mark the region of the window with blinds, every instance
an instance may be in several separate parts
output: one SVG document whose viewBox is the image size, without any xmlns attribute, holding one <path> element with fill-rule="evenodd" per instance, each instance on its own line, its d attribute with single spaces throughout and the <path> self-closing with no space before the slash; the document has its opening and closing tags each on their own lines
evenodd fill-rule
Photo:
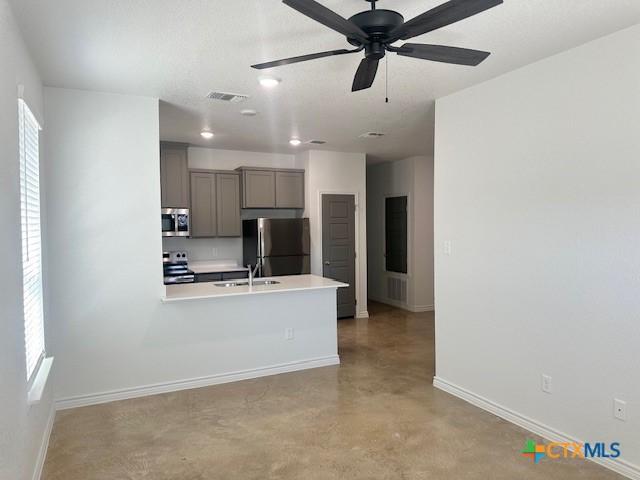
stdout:
<svg viewBox="0 0 640 480">
<path fill-rule="evenodd" d="M 35 117 L 24 101 L 19 99 L 19 136 L 22 245 L 23 281 L 23 300 L 27 379 L 31 379 L 45 355 L 43 307 L 43 293 L 41 247 L 40 191 L 39 176 L 39 135 L 40 127 Z"/>
</svg>

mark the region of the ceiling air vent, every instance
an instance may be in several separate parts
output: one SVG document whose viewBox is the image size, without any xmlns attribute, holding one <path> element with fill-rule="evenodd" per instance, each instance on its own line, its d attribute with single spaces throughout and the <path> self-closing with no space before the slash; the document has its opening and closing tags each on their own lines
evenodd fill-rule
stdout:
<svg viewBox="0 0 640 480">
<path fill-rule="evenodd" d="M 208 99 L 227 102 L 235 103 L 239 103 L 247 100 L 250 97 L 247 95 L 239 94 L 224 92 L 217 92 L 213 91 L 215 92 L 210 92 L 207 96 Z"/>
<path fill-rule="evenodd" d="M 326 141 L 318 140 L 311 140 L 307 142 L 308 144 L 319 145 L 323 145 L 327 143 Z"/>
<path fill-rule="evenodd" d="M 379 138 L 384 136 L 386 134 L 375 132 L 368 132 L 361 135 L 360 134 L 360 138 Z"/>
</svg>

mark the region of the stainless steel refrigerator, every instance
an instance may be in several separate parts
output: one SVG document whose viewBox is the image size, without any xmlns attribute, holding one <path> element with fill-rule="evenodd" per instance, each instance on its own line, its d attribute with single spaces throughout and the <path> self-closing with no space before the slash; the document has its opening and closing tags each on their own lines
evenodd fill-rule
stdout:
<svg viewBox="0 0 640 480">
<path fill-rule="evenodd" d="M 310 234 L 308 218 L 283 219 L 275 219 L 259 218 L 259 219 L 243 221 L 243 265 L 259 266 L 258 275 L 264 277 L 303 274 L 310 274 Z"/>
</svg>

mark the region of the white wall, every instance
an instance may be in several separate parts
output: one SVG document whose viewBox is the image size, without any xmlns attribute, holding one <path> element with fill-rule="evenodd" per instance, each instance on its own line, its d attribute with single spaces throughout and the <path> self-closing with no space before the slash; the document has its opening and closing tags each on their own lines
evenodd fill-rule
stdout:
<svg viewBox="0 0 640 480">
<path fill-rule="evenodd" d="M 434 176 L 434 162 L 433 157 L 416 157 L 414 161 L 414 210 L 413 273 L 414 277 L 413 294 L 415 310 L 434 310 L 434 222 L 433 218 L 434 198 L 433 188 Z"/>
<path fill-rule="evenodd" d="M 427 311 L 433 308 L 433 157 L 419 156 L 393 162 L 371 165 L 367 169 L 368 227 L 369 299 L 392 304 L 413 311 Z M 408 274 L 388 273 L 385 269 L 384 247 L 385 198 L 389 196 L 404 196 L 408 196 Z M 387 281 L 388 277 L 399 277 L 407 280 L 407 302 L 397 302 L 388 298 L 387 291 Z"/>
<path fill-rule="evenodd" d="M 335 290 L 221 299 L 164 304 L 160 301 L 163 294 L 161 259 L 158 99 L 81 91 L 47 88 L 45 92 L 46 119 L 51 128 L 47 143 L 50 231 L 51 262 L 50 271 L 53 348 L 58 368 L 55 376 L 56 398 L 64 407 L 216 382 L 232 373 L 306 361 L 336 363 Z M 285 341 L 284 330 L 295 327 L 295 341 Z"/>
<path fill-rule="evenodd" d="M 303 168 L 299 159 L 294 155 L 227 150 L 209 148 L 189 147 L 189 164 L 190 168 L 214 169 L 223 170 L 233 170 L 242 166 L 249 166 L 275 168 Z"/>
<path fill-rule="evenodd" d="M 621 441 L 623 460 L 640 466 L 640 98 L 640 26 L 635 26 L 437 101 L 435 162 L 436 236 L 436 327 L 437 377 L 582 441 Z M 613 419 L 613 397 L 628 401 L 627 423 Z M 553 395 L 542 393 L 540 374 L 553 376 Z M 443 255 L 443 241 L 452 240 L 452 256 Z"/>
<path fill-rule="evenodd" d="M 51 254 L 49 269 L 52 327 L 52 346 L 57 357 L 56 398 L 143 380 L 145 374 L 144 365 L 151 357 L 144 341 L 153 323 L 152 313 L 159 310 L 159 299 L 164 292 L 162 283 L 160 217 L 158 99 L 51 88 L 45 88 L 45 123 L 50 127 L 46 140 L 46 148 L 49 233 L 48 243 Z"/>
<path fill-rule="evenodd" d="M 303 164 L 306 171 L 305 180 L 306 207 L 304 215 L 310 217 L 311 243 L 311 270 L 313 274 L 322 275 L 322 210 L 321 194 L 355 194 L 357 210 L 356 247 L 357 251 L 356 272 L 356 279 L 357 317 L 367 317 L 367 213 L 366 190 L 366 154 L 310 150 L 301 154 L 297 157 Z"/>
<path fill-rule="evenodd" d="M 0 479 L 29 480 L 34 476 L 41 449 L 46 445 L 48 434 L 48 425 L 52 418 L 52 389 L 49 381 L 41 404 L 27 407 L 26 363 L 25 359 L 22 294 L 21 233 L 18 128 L 18 84 L 24 85 L 24 96 L 31 109 L 42 121 L 42 87 L 39 75 L 27 51 L 9 6 L 5 0 L 0 0 L 0 212 L 2 224 L 0 231 L 0 250 L 3 254 L 2 271 L 0 278 Z M 47 328 L 50 317 L 46 316 Z"/>
</svg>

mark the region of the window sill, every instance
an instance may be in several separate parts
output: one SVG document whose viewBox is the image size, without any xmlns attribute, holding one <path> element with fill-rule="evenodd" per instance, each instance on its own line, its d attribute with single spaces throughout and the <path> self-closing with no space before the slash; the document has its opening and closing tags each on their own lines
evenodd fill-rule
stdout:
<svg viewBox="0 0 640 480">
<path fill-rule="evenodd" d="M 36 405 L 41 401 L 48 378 L 50 373 L 54 358 L 50 357 L 42 360 L 33 382 L 28 392 L 27 403 L 30 406 Z"/>
</svg>

